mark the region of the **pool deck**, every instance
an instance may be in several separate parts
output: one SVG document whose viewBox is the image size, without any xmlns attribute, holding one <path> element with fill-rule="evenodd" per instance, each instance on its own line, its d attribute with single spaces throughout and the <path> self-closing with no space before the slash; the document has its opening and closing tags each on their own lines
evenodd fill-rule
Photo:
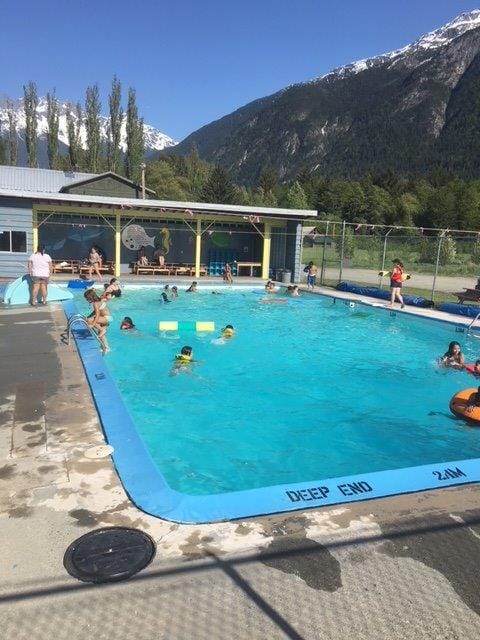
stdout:
<svg viewBox="0 0 480 640">
<path fill-rule="evenodd" d="M 135 508 L 126 494 L 109 458 L 91 459 L 84 454 L 105 440 L 74 343 L 67 345 L 62 338 L 66 321 L 61 305 L 52 304 L 45 308 L 0 308 L 1 399 L 0 450 L 0 622 L 4 636 L 24 640 L 115 638 L 186 640 L 265 639 L 284 638 L 334 640 L 355 637 L 360 640 L 411 639 L 477 639 L 480 635 L 480 486 L 471 485 L 291 513 L 203 525 L 181 525 L 154 518 Z M 90 586 L 68 576 L 61 561 L 68 544 L 85 533 L 112 524 L 143 529 L 157 541 L 157 554 L 151 565 L 136 577 L 118 585 Z M 467 324 L 470 319 L 406 307 L 405 312 Z M 365 298 L 337 292 L 335 296 L 346 301 Z M 317 291 L 331 295 L 333 290 Z"/>
</svg>

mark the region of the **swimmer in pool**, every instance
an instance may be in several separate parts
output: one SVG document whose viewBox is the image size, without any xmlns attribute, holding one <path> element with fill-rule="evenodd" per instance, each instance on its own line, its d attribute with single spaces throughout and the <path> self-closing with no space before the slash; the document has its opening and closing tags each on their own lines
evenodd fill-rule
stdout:
<svg viewBox="0 0 480 640">
<path fill-rule="evenodd" d="M 439 359 L 439 363 L 443 366 L 456 369 L 463 369 L 465 365 L 465 357 L 461 351 L 461 347 L 459 343 L 455 341 L 451 341 L 449 345 L 447 352 Z"/>
<path fill-rule="evenodd" d="M 135 329 L 135 325 L 130 317 L 124 317 L 124 318 L 121 323 L 120 328 L 122 330 L 128 330 Z"/>
<path fill-rule="evenodd" d="M 194 292 L 197 292 L 197 283 L 195 280 L 189 287 L 189 288 L 185 291 L 190 293 Z"/>
<path fill-rule="evenodd" d="M 161 298 L 164 303 L 169 303 L 172 301 L 170 300 L 169 300 L 166 293 L 162 291 Z"/>
<path fill-rule="evenodd" d="M 275 293 L 279 290 L 275 286 L 273 282 L 269 280 L 266 284 L 265 287 L 265 292 L 268 293 Z"/>
<path fill-rule="evenodd" d="M 172 299 L 178 298 L 178 290 L 177 286 L 173 285 L 171 289 L 171 295 Z"/>
<path fill-rule="evenodd" d="M 234 337 L 235 336 L 235 332 L 234 327 L 230 324 L 227 325 L 221 329 L 221 336 L 225 339 L 230 339 Z"/>
<path fill-rule="evenodd" d="M 180 373 L 185 373 L 192 374 L 191 367 L 193 360 L 193 350 L 191 346 L 186 345 L 182 347 L 180 353 L 176 355 L 173 366 L 170 372 L 170 376 L 174 376 Z"/>
</svg>

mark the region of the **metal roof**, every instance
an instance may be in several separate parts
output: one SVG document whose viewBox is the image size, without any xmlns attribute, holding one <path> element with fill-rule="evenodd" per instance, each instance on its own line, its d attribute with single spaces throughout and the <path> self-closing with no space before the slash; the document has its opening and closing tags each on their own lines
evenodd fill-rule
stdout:
<svg viewBox="0 0 480 640">
<path fill-rule="evenodd" d="M 90 179 L 97 177 L 98 174 L 54 170 L 11 166 L 0 166 L 0 188 L 12 191 L 29 192 L 58 193 L 61 188 L 70 184 Z"/>
<path fill-rule="evenodd" d="M 208 213 L 209 214 L 255 216 L 287 218 L 294 219 L 312 217 L 317 217 L 317 211 L 311 210 L 286 209 L 265 207 L 206 203 L 167 201 L 150 199 L 123 198 L 75 194 L 20 190 L 4 189 L 0 182 L 0 197 L 13 197 L 32 200 L 37 204 L 59 203 L 63 202 L 74 205 L 94 205 L 103 206 L 110 209 L 144 210 L 146 212 L 159 212 L 164 213 L 168 211 L 184 212 L 189 215 Z"/>
</svg>

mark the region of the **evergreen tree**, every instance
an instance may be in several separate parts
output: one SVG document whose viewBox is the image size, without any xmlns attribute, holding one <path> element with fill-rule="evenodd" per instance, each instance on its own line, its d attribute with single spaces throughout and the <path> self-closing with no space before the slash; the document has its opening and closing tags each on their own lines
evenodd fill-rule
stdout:
<svg viewBox="0 0 480 640">
<path fill-rule="evenodd" d="M 59 167 L 58 138 L 59 124 L 59 109 L 58 102 L 55 96 L 55 91 L 53 94 L 47 93 L 47 116 L 47 152 L 50 169 L 58 169 Z"/>
<path fill-rule="evenodd" d="M 25 140 L 29 167 L 37 167 L 37 110 L 38 103 L 37 88 L 35 83 L 29 80 L 28 84 L 23 86 L 24 96 L 24 108 L 26 124 L 26 129 Z"/>
<path fill-rule="evenodd" d="M 18 158 L 18 145 L 17 122 L 17 115 L 14 109 L 14 105 L 11 101 L 7 101 L 8 134 L 8 163 L 12 166 L 16 166 Z"/>
<path fill-rule="evenodd" d="M 266 166 L 262 171 L 259 178 L 258 183 L 258 187 L 262 188 L 264 193 L 268 193 L 269 191 L 274 192 L 277 186 L 278 182 L 277 174 L 276 173 L 272 166 Z"/>
<path fill-rule="evenodd" d="M 141 178 L 141 166 L 144 161 L 144 140 L 143 119 L 139 119 L 136 101 L 136 93 L 134 89 L 130 88 L 128 94 L 128 98 L 126 122 L 126 131 L 127 145 L 125 166 L 126 170 L 126 174 L 128 178 L 138 183 Z"/>
<path fill-rule="evenodd" d="M 202 191 L 208 179 L 209 173 L 208 164 L 201 160 L 198 151 L 197 145 L 193 142 L 190 154 L 185 159 L 186 178 L 188 178 L 190 187 L 190 198 L 195 201 L 201 198 Z"/>
<path fill-rule="evenodd" d="M 101 141 L 100 134 L 100 114 L 101 104 L 99 96 L 99 86 L 97 84 L 88 87 L 86 91 L 85 114 L 86 135 L 87 143 L 87 171 L 97 173 L 100 166 Z"/>
<path fill-rule="evenodd" d="M 224 204 L 233 204 L 235 197 L 235 189 L 226 171 L 222 168 L 215 165 L 202 191 L 202 201 L 204 202 Z"/>
<path fill-rule="evenodd" d="M 287 200 L 288 208 L 295 209 L 308 209 L 308 205 L 307 198 L 305 192 L 303 188 L 298 181 L 295 181 L 288 190 L 287 195 Z"/>
<path fill-rule="evenodd" d="M 121 84 L 115 74 L 112 80 L 111 92 L 109 98 L 109 108 L 110 114 L 108 126 L 107 147 L 108 169 L 114 172 L 118 172 L 120 168 L 120 155 L 121 127 L 123 119 L 123 111 L 121 105 Z"/>
</svg>

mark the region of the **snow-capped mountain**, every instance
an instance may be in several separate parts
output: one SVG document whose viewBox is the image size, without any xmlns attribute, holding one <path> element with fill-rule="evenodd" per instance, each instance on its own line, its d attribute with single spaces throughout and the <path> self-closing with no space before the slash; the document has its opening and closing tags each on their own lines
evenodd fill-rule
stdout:
<svg viewBox="0 0 480 640">
<path fill-rule="evenodd" d="M 177 144 L 173 139 L 150 125 L 144 123 L 145 149 L 147 157 L 161 150 Z M 47 119 L 47 103 L 46 98 L 39 98 L 37 110 L 37 128 L 39 140 L 39 147 L 38 151 L 39 163 L 40 167 L 46 167 L 45 137 L 48 130 Z M 16 115 L 17 129 L 19 137 L 19 164 L 24 164 L 25 152 L 24 148 L 25 130 L 25 117 L 22 99 L 11 101 Z M 68 145 L 67 122 L 67 103 L 59 102 L 59 132 L 60 152 L 64 154 Z M 8 130 L 7 97 L 0 97 L 0 134 L 5 137 Z M 108 118 L 100 115 L 100 128 L 102 141 L 106 144 L 107 138 Z M 126 152 L 126 116 L 124 115 L 121 131 L 121 151 Z M 81 145 L 86 148 L 86 129 L 83 123 L 80 130 Z M 77 115 L 73 112 L 74 121 L 77 122 Z"/>
<path fill-rule="evenodd" d="M 294 178 L 304 167 L 325 175 L 359 177 L 371 170 L 383 171 L 386 167 L 407 172 L 425 172 L 438 165 L 468 177 L 480 175 L 480 112 L 477 106 L 480 99 L 480 9 L 461 15 L 451 22 L 401 49 L 343 66 L 312 80 L 289 86 L 270 96 L 261 98 L 194 132 L 169 152 L 187 155 L 193 142 L 204 160 L 222 165 L 241 183 L 254 183 L 263 167 L 272 166 L 283 180 Z"/>
<path fill-rule="evenodd" d="M 444 46 L 457 37 L 469 31 L 480 27 L 480 10 L 475 10 L 468 13 L 464 13 L 460 15 L 454 20 L 440 28 L 425 35 L 416 41 L 400 49 L 384 54 L 367 59 L 354 62 L 334 69 L 328 73 L 311 81 L 316 82 L 325 78 L 338 77 L 342 77 L 354 73 L 358 73 L 375 66 L 382 65 L 386 63 L 395 64 L 399 62 L 403 62 L 410 63 L 415 54 L 422 54 L 432 52 Z"/>
</svg>

